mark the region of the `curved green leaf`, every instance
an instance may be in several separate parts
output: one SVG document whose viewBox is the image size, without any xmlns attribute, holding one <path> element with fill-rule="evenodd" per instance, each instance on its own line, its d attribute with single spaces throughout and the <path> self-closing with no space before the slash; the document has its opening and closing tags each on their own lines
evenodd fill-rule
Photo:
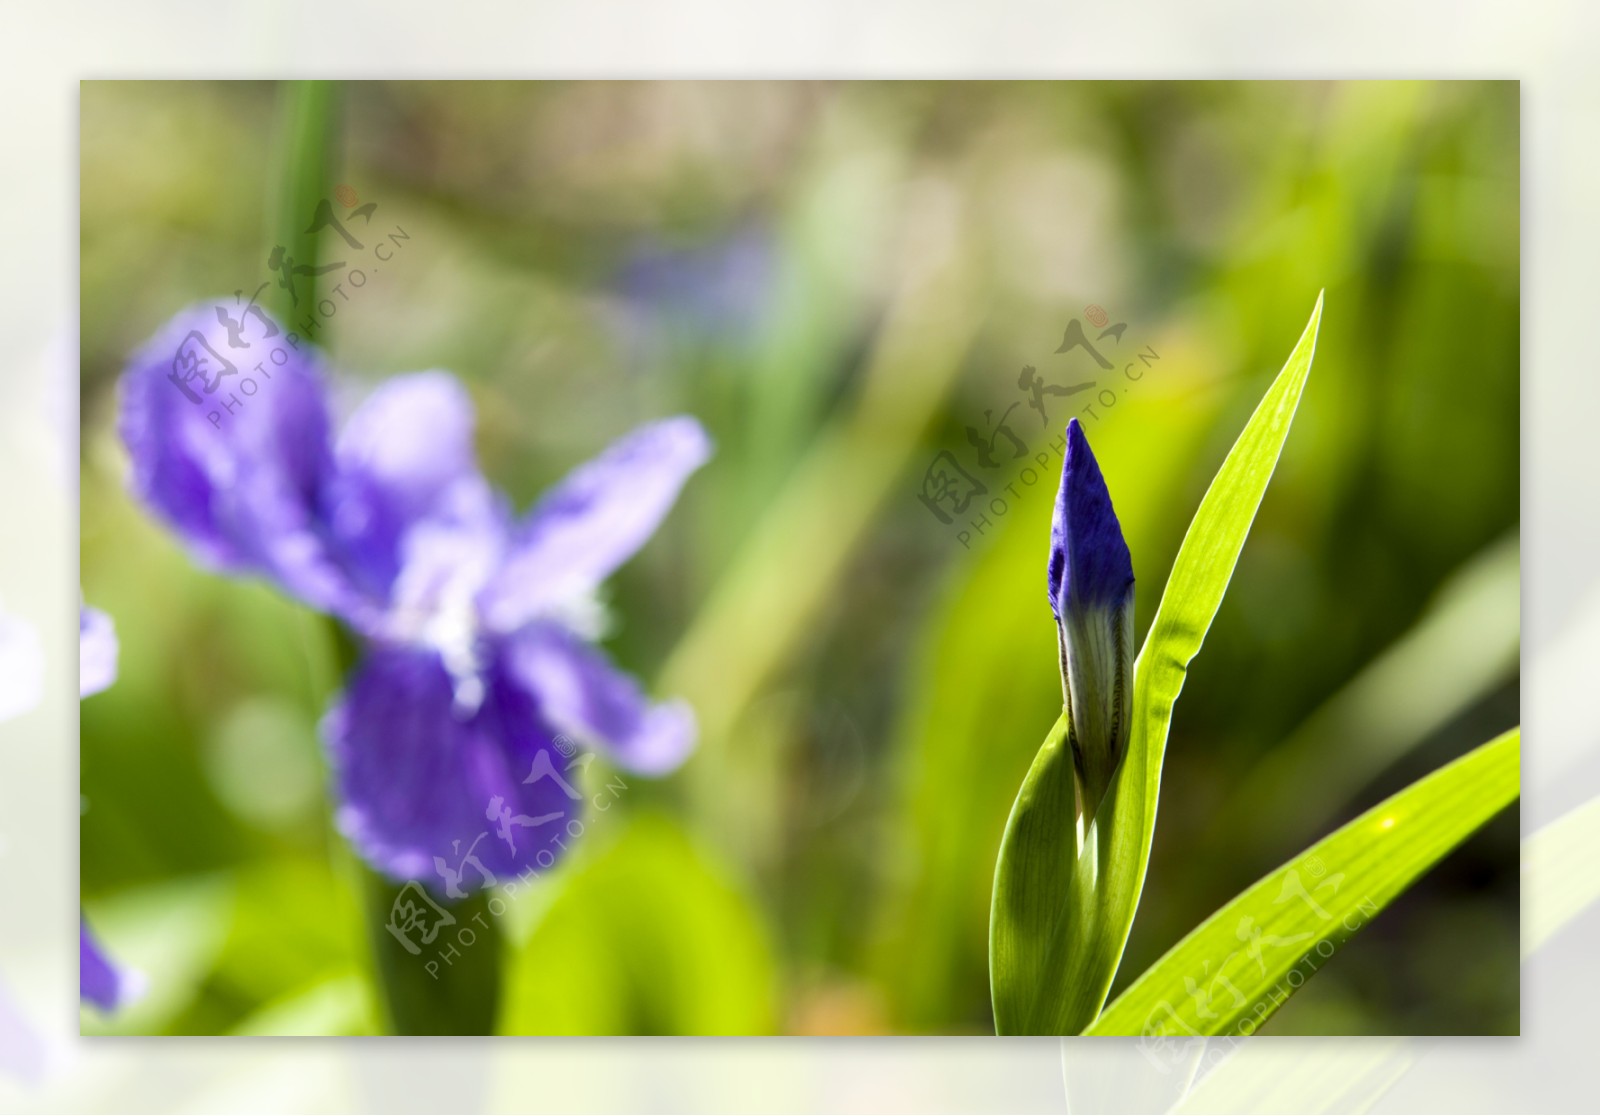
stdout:
<svg viewBox="0 0 1600 1116">
<path fill-rule="evenodd" d="M 1076 849 L 1075 785 L 1067 713 L 1063 712 L 1044 741 L 1019 790 L 1004 832 L 996 868 L 990 922 L 990 980 L 997 1035 L 1051 1033 L 1049 1012 L 1057 1003 L 1049 975 L 1071 969 L 1072 952 L 1084 937 L 1084 929 L 1098 924 L 1102 912 L 1096 907 L 1096 890 L 1087 883 L 1093 876 L 1094 852 L 1086 846 L 1077 856 L 1060 854 Z"/>
<path fill-rule="evenodd" d="M 1181 1042 L 1195 1036 L 1252 1033 L 1354 935 L 1425 872 L 1519 796 L 1520 729 L 1513 729 L 1397 793 L 1268 875 L 1211 916 L 1135 981 L 1086 1032 L 1098 1035 L 1140 1035 L 1154 1041 Z"/>
<path fill-rule="evenodd" d="M 991 911 L 991 987 L 998 1034 L 1076 1034 L 1093 1022 L 1104 1002 L 1124 950 L 1143 886 L 1154 829 L 1161 765 L 1173 708 L 1188 668 L 1215 616 L 1285 440 L 1311 367 L 1322 306 L 1320 294 L 1303 334 L 1213 480 L 1185 536 L 1136 666 L 1130 746 L 1087 833 L 1077 840 L 1070 751 L 1051 736 L 1037 756 L 1013 808 L 1000 851 Z"/>
<path fill-rule="evenodd" d="M 1239 1045 L 1170 1110 L 1176 1112 L 1316 1112 L 1339 1113 L 1371 1111 L 1425 1050 L 1414 1038 L 1388 1041 L 1319 1044 L 1313 1057 L 1303 1045 L 1258 1043 Z M 1600 897 L 1600 869 L 1592 852 L 1600 840 L 1600 798 L 1595 798 L 1522 840 L 1522 884 L 1524 903 L 1522 954 L 1525 960 L 1545 947 L 1551 936 L 1562 931 Z M 1201 1056 L 1203 1044 L 1190 1043 L 1179 1062 Z M 1063 1042 L 1063 1062 L 1072 1044 Z"/>
</svg>

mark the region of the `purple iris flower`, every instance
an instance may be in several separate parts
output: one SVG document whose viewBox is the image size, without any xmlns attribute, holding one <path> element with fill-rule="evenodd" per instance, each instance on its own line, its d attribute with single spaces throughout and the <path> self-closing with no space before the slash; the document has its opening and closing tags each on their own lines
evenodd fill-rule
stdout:
<svg viewBox="0 0 1600 1116">
<path fill-rule="evenodd" d="M 1070 724 L 1069 736 L 1085 818 L 1091 819 L 1125 751 L 1129 735 L 1133 673 L 1133 573 L 1131 559 L 1102 474 L 1076 417 L 1067 426 L 1063 470 L 1052 521 L 1048 581 L 1050 604 L 1057 626 L 1064 701 Z"/>
<path fill-rule="evenodd" d="M 101 950 L 84 921 L 80 925 L 80 997 L 109 1013 L 137 997 L 142 981 L 137 973 L 116 967 Z M 80 700 L 102 691 L 114 682 L 117 669 L 118 646 L 112 622 L 105 614 L 89 608 L 80 608 Z"/>
<path fill-rule="evenodd" d="M 688 756 L 697 730 L 684 702 L 653 703 L 594 646 L 597 586 L 648 540 L 712 447 L 697 420 L 678 416 L 641 426 L 571 474 L 519 521 L 479 473 L 473 448 L 473 411 L 465 391 L 449 373 L 427 372 L 393 378 L 375 391 L 337 428 L 330 414 L 327 373 L 316 350 L 276 328 L 261 327 L 236 350 L 210 305 L 177 314 L 133 359 L 122 378 L 120 432 L 131 456 L 133 493 L 180 536 L 200 562 L 225 574 L 262 576 L 299 600 L 341 619 L 362 638 L 364 654 L 321 727 L 337 782 L 339 828 L 372 865 L 395 879 L 425 879 L 470 848 L 490 876 L 514 872 L 550 846 L 548 819 L 571 815 L 579 792 L 563 778 L 561 735 L 600 747 L 622 766 L 646 774 L 666 773 Z M 184 347 L 222 357 L 232 373 L 212 359 L 183 392 L 173 380 L 175 355 Z"/>
<path fill-rule="evenodd" d="M 629 255 L 618 276 L 618 289 L 631 304 L 676 324 L 686 324 L 710 336 L 742 338 L 758 325 L 776 281 L 775 248 L 770 230 L 752 221 L 705 245 L 676 246 L 655 238 L 643 240 Z"/>
</svg>

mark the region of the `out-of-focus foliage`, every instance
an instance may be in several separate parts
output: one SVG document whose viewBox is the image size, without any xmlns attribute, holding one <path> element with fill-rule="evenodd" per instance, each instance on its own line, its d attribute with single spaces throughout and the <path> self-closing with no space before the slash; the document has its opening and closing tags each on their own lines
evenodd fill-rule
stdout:
<svg viewBox="0 0 1600 1116">
<path fill-rule="evenodd" d="M 613 582 L 609 650 L 623 666 L 696 704 L 706 735 L 685 770 L 660 784 L 634 779 L 578 851 L 507 913 L 508 1029 L 989 1032 L 986 940 L 992 866 L 1012 797 L 1061 701 L 1044 571 L 1054 471 L 1021 472 L 1077 412 L 1094 442 L 1134 557 L 1141 637 L 1190 516 L 1322 286 L 1327 314 L 1296 425 L 1172 725 L 1148 881 L 1121 972 L 1130 981 L 1221 904 L 1318 837 L 1517 720 L 1518 102 L 1514 83 L 1212 84 L 461 84 L 346 85 L 332 175 L 410 237 L 359 291 L 348 286 L 315 332 L 359 388 L 401 371 L 445 366 L 475 395 L 484 470 L 524 506 L 553 480 L 643 418 L 688 410 L 703 419 L 719 449 L 658 536 Z M 112 390 L 124 356 L 181 305 L 265 283 L 276 213 L 281 90 L 269 84 L 85 83 L 82 99 L 82 580 L 86 599 L 115 617 L 123 649 L 119 683 L 82 707 L 84 906 L 108 948 L 145 970 L 152 992 L 135 1012 L 85 1026 L 142 1031 L 367 1031 L 380 1026 L 358 870 L 329 823 L 316 720 L 339 683 L 336 651 L 318 620 L 264 588 L 204 574 L 123 494 Z M 1273 1033 L 1515 1032 L 1518 1020 L 1515 812 L 1494 822 L 1386 911 L 1270 1023 Z M 945 450 L 991 491 L 946 526 L 918 498 L 925 470 Z M 1104 376 L 1085 353 L 1055 355 L 1066 324 L 1093 303 L 1127 326 Z M 1044 397 L 1044 422 L 1017 385 L 1025 364 L 1056 385 L 1103 378 L 1093 393 Z M 999 435 L 986 470 L 966 429 L 987 440 L 1002 416 L 1028 453 Z M 1135 382 L 1121 368 L 1147 346 L 1159 355 Z"/>
</svg>

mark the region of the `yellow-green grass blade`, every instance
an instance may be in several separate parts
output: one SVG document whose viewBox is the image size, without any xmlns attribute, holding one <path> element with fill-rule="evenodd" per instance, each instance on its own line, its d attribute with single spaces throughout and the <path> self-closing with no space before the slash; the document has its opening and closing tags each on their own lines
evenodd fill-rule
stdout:
<svg viewBox="0 0 1600 1116">
<path fill-rule="evenodd" d="M 1311 1058 L 1305 1047 L 1254 1043 L 1238 1046 L 1173 1107 L 1171 1111 L 1204 1113 L 1258 1111 L 1335 1112 L 1364 1111 L 1384 1095 L 1410 1068 L 1421 1051 L 1413 1039 L 1383 1043 L 1321 1044 Z M 1525 960 L 1544 948 L 1555 935 L 1600 900 L 1600 871 L 1592 852 L 1600 842 L 1600 798 L 1592 799 L 1522 840 L 1523 927 L 1522 950 Z M 1197 1042 L 1187 1048 L 1170 1050 L 1170 1061 L 1185 1067 L 1203 1048 Z"/>
<path fill-rule="evenodd" d="M 1181 1043 L 1195 1036 L 1252 1034 L 1350 939 L 1423 874 L 1519 796 L 1520 729 L 1513 729 L 1397 793 L 1268 875 L 1215 913 L 1142 975 L 1086 1031 L 1094 1035 L 1141 1035 L 1148 1041 Z"/>
</svg>

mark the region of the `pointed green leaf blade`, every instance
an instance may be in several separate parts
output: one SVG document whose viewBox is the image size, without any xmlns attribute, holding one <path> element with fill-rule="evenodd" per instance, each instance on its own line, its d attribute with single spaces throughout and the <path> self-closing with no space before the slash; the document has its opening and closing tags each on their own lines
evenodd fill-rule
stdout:
<svg viewBox="0 0 1600 1116">
<path fill-rule="evenodd" d="M 1349 940 L 1413 882 L 1519 796 L 1520 729 L 1513 729 L 1404 789 L 1269 874 L 1214 914 L 1135 981 L 1087 1031 L 1099 1035 L 1140 1035 L 1157 1040 L 1182 1040 L 1194 1035 L 1251 1034 Z"/>
</svg>

